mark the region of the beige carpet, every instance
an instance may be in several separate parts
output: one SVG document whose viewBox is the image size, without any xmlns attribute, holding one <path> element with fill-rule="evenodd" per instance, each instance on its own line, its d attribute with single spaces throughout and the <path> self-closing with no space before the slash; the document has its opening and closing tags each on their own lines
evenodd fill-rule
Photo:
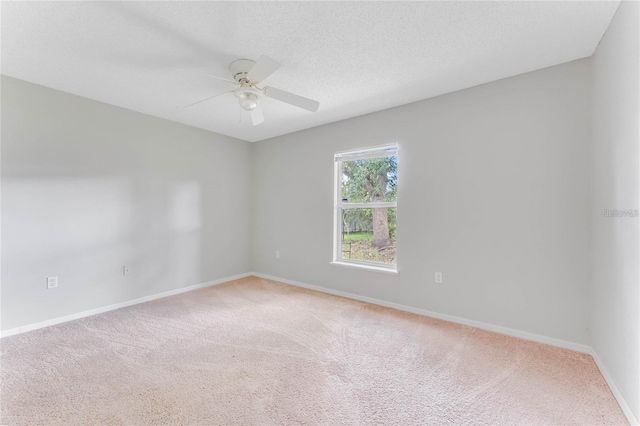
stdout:
<svg viewBox="0 0 640 426">
<path fill-rule="evenodd" d="M 561 425 L 626 424 L 624 416 L 590 356 L 459 325 L 250 277 L 224 284 L 2 339 L 2 425 L 193 424 L 285 425 L 298 424 L 353 425 Z"/>
</svg>

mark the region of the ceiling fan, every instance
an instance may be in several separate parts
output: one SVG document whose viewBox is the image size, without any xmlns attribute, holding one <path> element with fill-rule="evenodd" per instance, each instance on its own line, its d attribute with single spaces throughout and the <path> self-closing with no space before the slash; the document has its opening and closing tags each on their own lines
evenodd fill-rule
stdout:
<svg viewBox="0 0 640 426">
<path fill-rule="evenodd" d="M 319 107 L 319 102 L 279 89 L 268 86 L 261 87 L 257 85 L 280 68 L 280 64 L 267 56 L 263 55 L 256 61 L 245 59 L 234 60 L 230 65 L 230 70 L 233 81 L 213 75 L 176 67 L 169 67 L 181 70 L 204 75 L 236 85 L 236 88 L 192 103 L 184 106 L 186 108 L 218 97 L 232 92 L 239 102 L 241 108 L 250 112 L 252 124 L 256 126 L 264 122 L 264 117 L 260 103 L 264 96 L 278 100 L 315 113 Z"/>
</svg>

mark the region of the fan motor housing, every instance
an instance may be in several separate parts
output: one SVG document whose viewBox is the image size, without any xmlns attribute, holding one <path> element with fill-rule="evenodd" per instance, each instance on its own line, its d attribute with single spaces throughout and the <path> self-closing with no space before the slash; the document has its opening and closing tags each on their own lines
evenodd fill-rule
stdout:
<svg viewBox="0 0 640 426">
<path fill-rule="evenodd" d="M 247 59 L 240 59 L 234 61 L 230 64 L 230 68 L 231 74 L 233 78 L 237 83 L 241 84 L 250 82 L 247 76 L 248 73 L 254 65 L 255 61 Z"/>
</svg>

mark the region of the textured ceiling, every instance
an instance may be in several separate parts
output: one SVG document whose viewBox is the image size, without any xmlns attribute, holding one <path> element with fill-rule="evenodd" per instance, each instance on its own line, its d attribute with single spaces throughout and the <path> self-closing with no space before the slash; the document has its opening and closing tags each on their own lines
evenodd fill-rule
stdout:
<svg viewBox="0 0 640 426">
<path fill-rule="evenodd" d="M 563 1 L 519 2 L 109 2 L 1 2 L 1 73 L 70 93 L 250 141 L 256 141 L 419 100 L 592 55 L 620 2 Z M 272 57 L 283 66 L 264 83 L 320 101 L 320 110 L 314 114 L 267 98 L 262 103 L 266 122 L 254 128 L 231 94 L 184 109 L 178 107 L 232 88 L 228 83 L 165 67 L 176 66 L 230 78 L 228 66 L 236 58 L 256 59 L 263 54 Z"/>
</svg>

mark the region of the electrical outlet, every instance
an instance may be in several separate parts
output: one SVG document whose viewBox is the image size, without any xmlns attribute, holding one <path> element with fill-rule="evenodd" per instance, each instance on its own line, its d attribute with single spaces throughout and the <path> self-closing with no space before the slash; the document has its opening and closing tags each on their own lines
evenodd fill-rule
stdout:
<svg viewBox="0 0 640 426">
<path fill-rule="evenodd" d="M 58 277 L 47 277 L 47 289 L 56 288 L 58 287 Z"/>
<path fill-rule="evenodd" d="M 435 272 L 435 282 L 438 283 L 442 283 L 443 281 L 443 276 L 442 272 Z"/>
<path fill-rule="evenodd" d="M 276 259 L 279 259 L 280 257 L 280 252 L 278 251 L 274 252 L 276 253 L 275 255 Z"/>
<path fill-rule="evenodd" d="M 131 274 L 132 272 L 131 268 L 130 267 L 125 265 L 124 267 L 123 265 L 123 275 L 126 276 Z"/>
</svg>

